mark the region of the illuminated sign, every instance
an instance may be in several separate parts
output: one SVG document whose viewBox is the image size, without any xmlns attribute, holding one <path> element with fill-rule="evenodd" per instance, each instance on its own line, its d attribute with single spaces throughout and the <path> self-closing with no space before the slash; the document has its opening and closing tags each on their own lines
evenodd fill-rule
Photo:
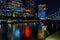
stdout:
<svg viewBox="0 0 60 40">
<path fill-rule="evenodd" d="M 26 8 L 25 12 L 31 12 L 31 10 L 27 9 Z"/>
</svg>

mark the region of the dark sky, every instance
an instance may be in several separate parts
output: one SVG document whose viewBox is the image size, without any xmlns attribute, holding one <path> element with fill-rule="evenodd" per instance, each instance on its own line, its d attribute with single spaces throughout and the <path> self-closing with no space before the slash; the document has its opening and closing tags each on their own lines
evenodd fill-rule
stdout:
<svg viewBox="0 0 60 40">
<path fill-rule="evenodd" d="M 47 10 L 47 15 L 55 13 L 56 11 L 60 10 L 60 0 L 47 0 L 46 4 L 47 8 L 46 6 Z"/>
</svg>

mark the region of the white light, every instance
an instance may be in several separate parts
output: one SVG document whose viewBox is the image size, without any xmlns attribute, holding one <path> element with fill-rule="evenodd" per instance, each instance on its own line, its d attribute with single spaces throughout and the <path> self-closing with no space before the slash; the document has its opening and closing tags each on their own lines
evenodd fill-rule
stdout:
<svg viewBox="0 0 60 40">
<path fill-rule="evenodd" d="M 0 30 L 1 28 L 1 23 L 0 25 Z"/>
</svg>

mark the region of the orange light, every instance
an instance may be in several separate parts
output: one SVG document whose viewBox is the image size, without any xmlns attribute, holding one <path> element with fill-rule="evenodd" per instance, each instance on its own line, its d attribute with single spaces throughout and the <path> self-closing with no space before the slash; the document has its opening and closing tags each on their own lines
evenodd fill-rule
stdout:
<svg viewBox="0 0 60 40">
<path fill-rule="evenodd" d="M 30 36 L 30 31 L 31 33 L 30 26 L 28 25 L 25 26 L 24 34 L 26 38 L 29 38 Z"/>
</svg>

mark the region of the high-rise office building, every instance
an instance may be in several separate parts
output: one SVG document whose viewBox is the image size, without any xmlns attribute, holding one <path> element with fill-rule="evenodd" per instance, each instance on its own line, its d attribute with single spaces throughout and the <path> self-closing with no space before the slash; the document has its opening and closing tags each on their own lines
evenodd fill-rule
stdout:
<svg viewBox="0 0 60 40">
<path fill-rule="evenodd" d="M 38 6 L 38 18 L 46 18 L 46 4 L 41 4 L 39 5 Z"/>
</svg>

